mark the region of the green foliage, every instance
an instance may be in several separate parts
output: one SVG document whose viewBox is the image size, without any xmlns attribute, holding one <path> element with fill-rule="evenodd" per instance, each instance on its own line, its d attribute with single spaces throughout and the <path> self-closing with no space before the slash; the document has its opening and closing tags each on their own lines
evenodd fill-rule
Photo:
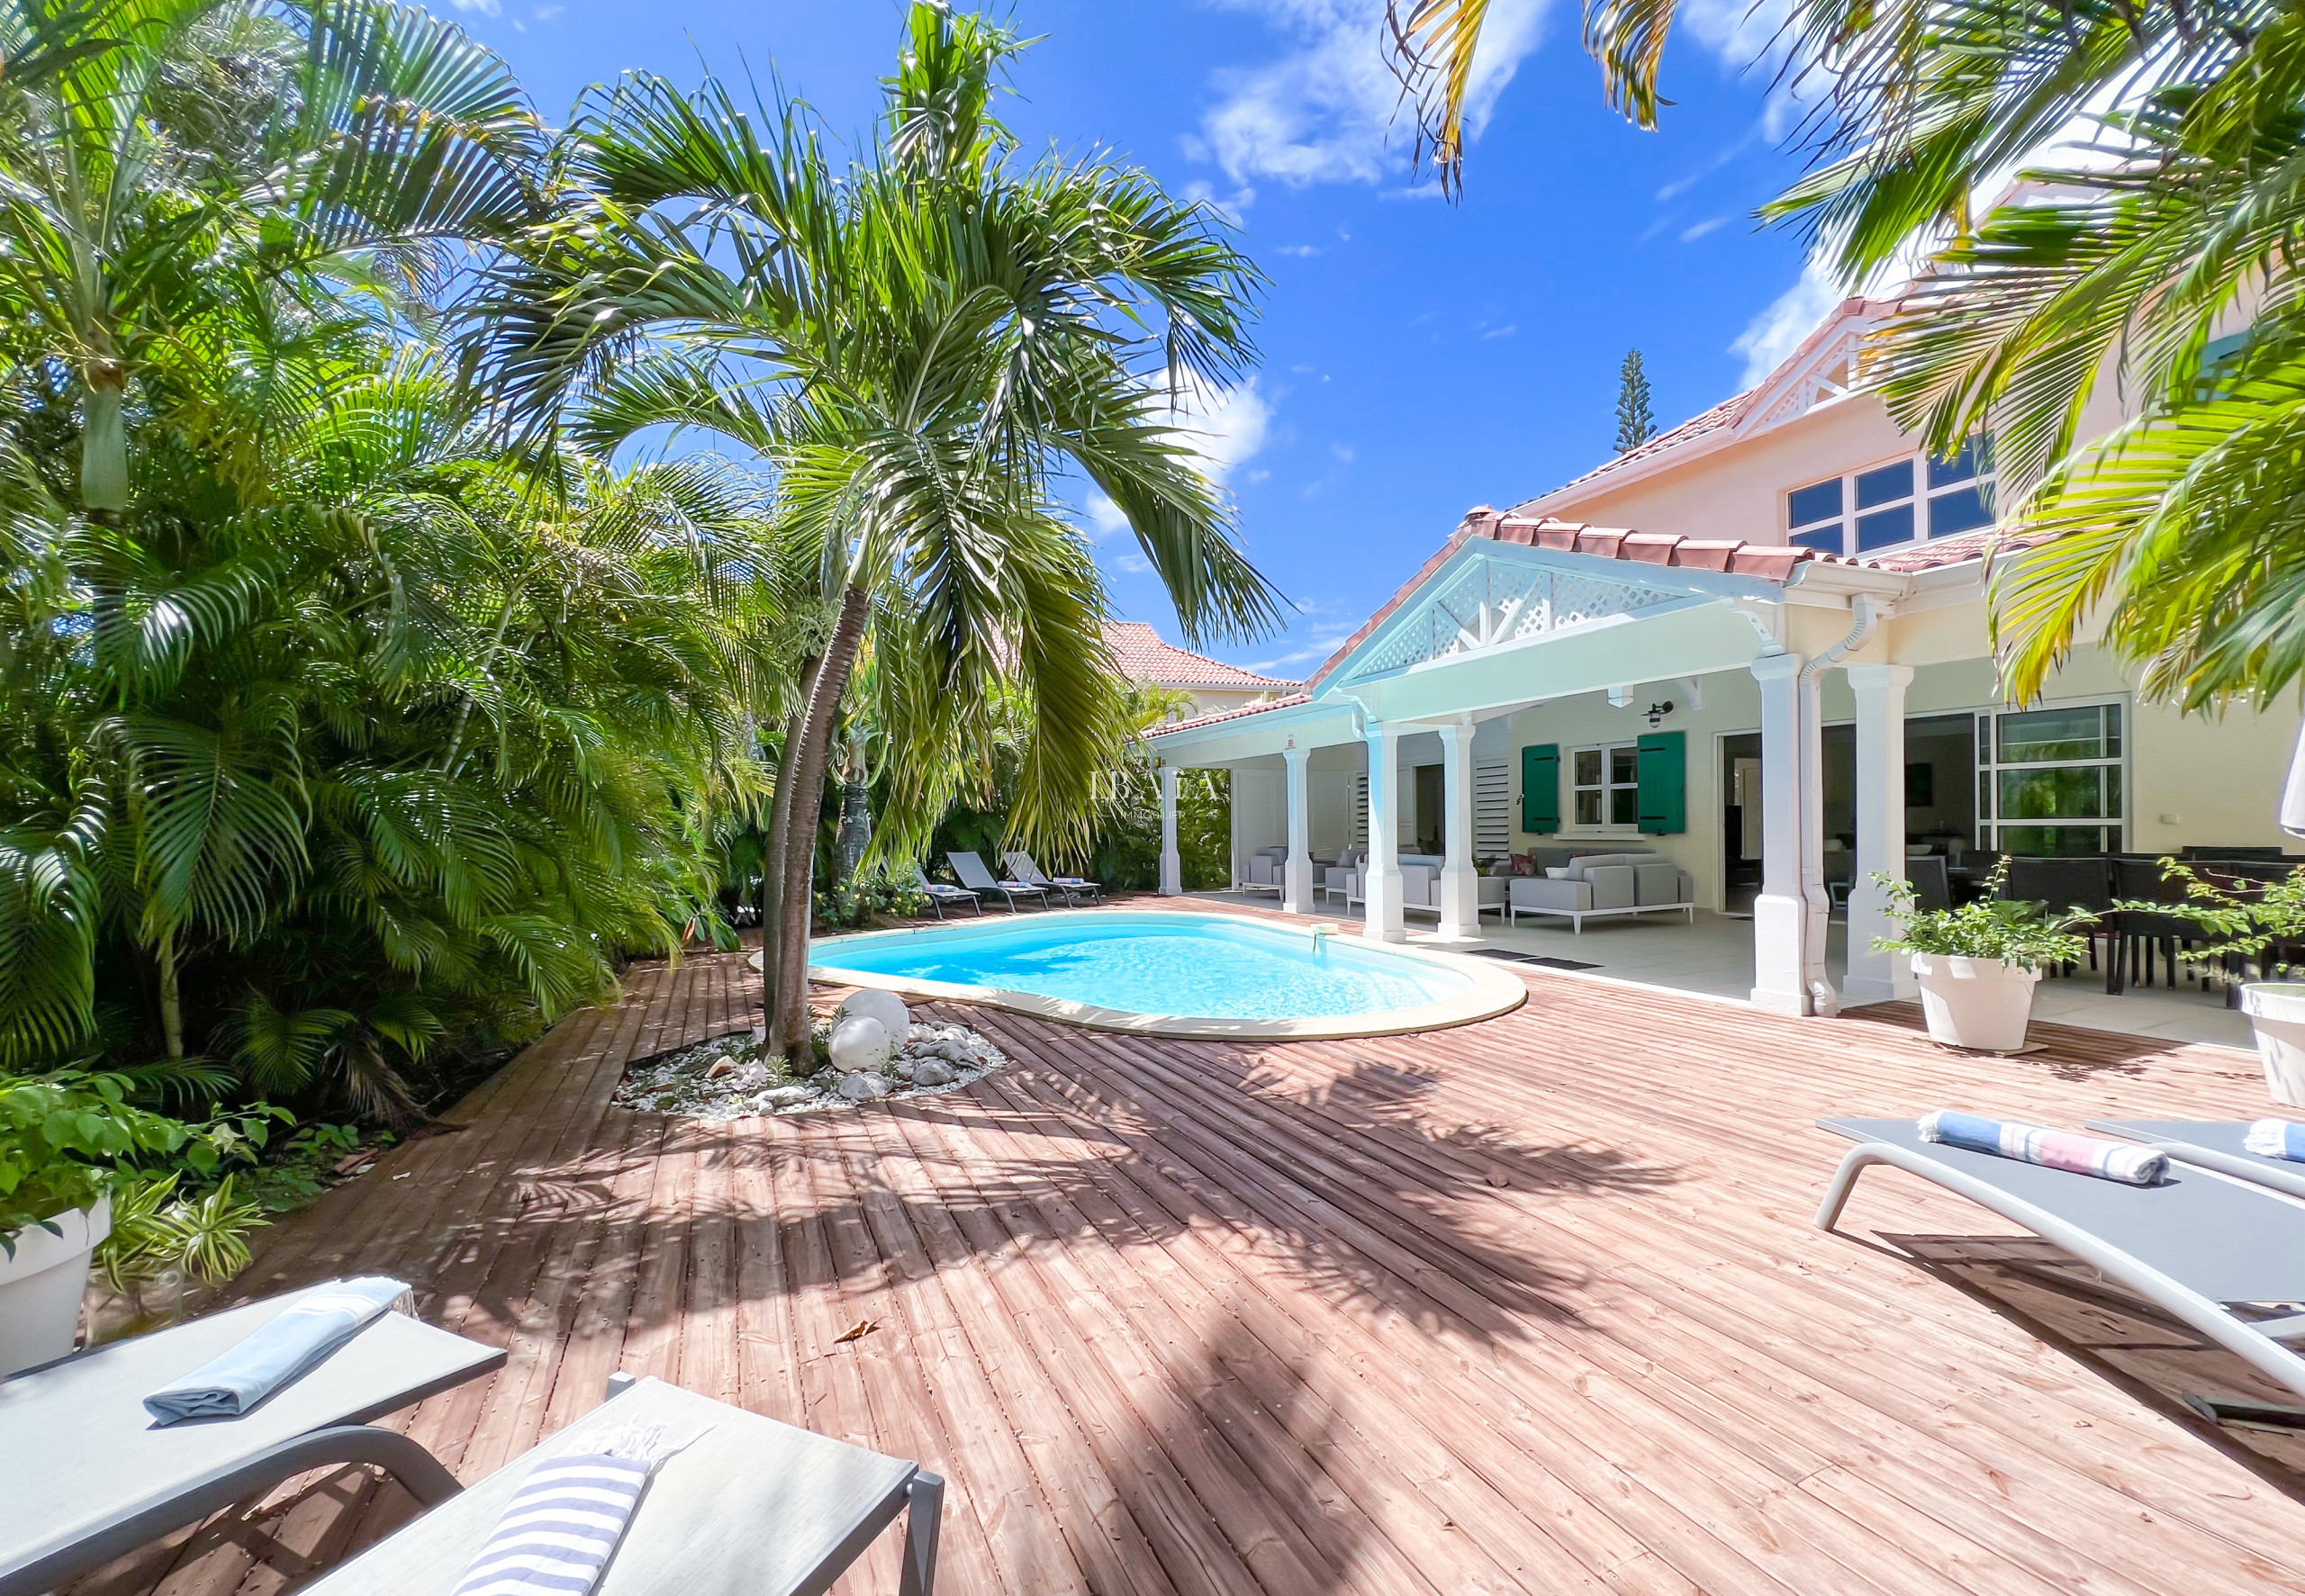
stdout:
<svg viewBox="0 0 2305 1596">
<path fill-rule="evenodd" d="M 150 1087 L 149 1079 L 132 1072 L 64 1069 L 34 1075 L 0 1074 L 0 1248 L 14 1255 L 9 1237 L 23 1228 L 91 1204 L 105 1193 L 134 1182 L 150 1165 L 176 1165 L 203 1175 L 216 1170 L 227 1159 L 244 1158 L 265 1144 L 271 1123 L 291 1116 L 263 1105 L 190 1123 L 137 1105 L 134 1099 Z"/>
<path fill-rule="evenodd" d="M 2190 919 L 2201 927 L 2209 941 L 2188 952 L 2187 959 L 2207 967 L 2228 958 L 2261 958 L 2269 949 L 2292 947 L 2305 940 L 2305 865 L 2275 881 L 2241 883 L 2210 878 L 2176 859 L 2161 859 L 2165 879 L 2183 883 L 2187 899 L 2177 905 L 2127 901 L 2116 902 L 2114 909 Z M 2276 979 L 2298 973 L 2300 967 L 2282 960 L 2266 964 L 2266 975 Z"/>
<path fill-rule="evenodd" d="M 903 918 L 922 915 L 928 911 L 927 897 L 913 885 L 910 866 L 870 866 L 836 883 L 818 888 L 814 897 L 814 920 L 819 927 L 852 929 L 870 924 L 878 917 Z"/>
<path fill-rule="evenodd" d="M 2007 876 L 2005 856 L 1984 885 L 1984 897 L 1945 910 L 1925 910 L 1916 907 L 1916 894 L 1910 882 L 1876 871 L 1869 879 L 1893 899 L 1888 915 L 1900 924 L 1901 935 L 1895 938 L 1875 937 L 1873 950 L 1996 960 L 2029 970 L 2069 962 L 2087 954 L 2088 942 L 2071 930 L 2094 919 L 2087 910 L 2074 906 L 2060 916 L 2043 903 L 2002 899 L 1999 895 Z"/>
<path fill-rule="evenodd" d="M 321 1195 L 339 1163 L 363 1146 L 386 1147 L 394 1140 L 388 1132 L 375 1136 L 352 1124 L 317 1123 L 305 1127 L 267 1150 L 261 1162 L 235 1173 L 236 1181 L 249 1201 L 264 1213 L 285 1213 L 303 1207 Z"/>
<path fill-rule="evenodd" d="M 179 1173 L 120 1182 L 113 1192 L 112 1232 L 96 1250 L 95 1262 L 112 1290 L 126 1294 L 173 1269 L 194 1280 L 220 1281 L 239 1273 L 250 1261 L 246 1234 L 267 1223 L 259 1203 L 240 1196 L 235 1188 L 236 1176 L 227 1175 L 206 1192 L 178 1197 Z"/>
</svg>

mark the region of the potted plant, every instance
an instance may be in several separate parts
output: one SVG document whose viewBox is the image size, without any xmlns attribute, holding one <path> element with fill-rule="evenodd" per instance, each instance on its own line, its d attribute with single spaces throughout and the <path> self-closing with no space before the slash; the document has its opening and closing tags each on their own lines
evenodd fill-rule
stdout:
<svg viewBox="0 0 2305 1596">
<path fill-rule="evenodd" d="M 2187 962 L 2210 973 L 2236 960 L 2255 961 L 2263 978 L 2239 986 L 2239 1006 L 2249 1015 L 2272 1099 L 2286 1105 L 2305 1105 L 2305 982 L 2291 978 L 2305 972 L 2283 955 L 2305 942 L 2305 865 L 2282 879 L 2266 882 L 2223 882 L 2205 878 L 2175 859 L 2162 859 L 2165 879 L 2184 882 L 2187 900 L 2180 904 L 2120 902 L 2115 908 L 2190 919 L 2211 940 L 2188 955 Z"/>
<path fill-rule="evenodd" d="M 195 1126 L 134 1105 L 131 1097 L 144 1083 L 132 1074 L 65 1069 L 30 1076 L 0 1074 L 0 1377 L 71 1352 L 92 1258 L 113 1236 L 113 1193 L 132 1191 L 139 1250 L 149 1249 L 149 1223 L 159 1202 L 149 1197 L 143 1161 L 168 1159 L 199 1174 L 214 1169 L 228 1151 L 263 1136 L 263 1120 L 279 1111 L 264 1110 Z M 178 1229 L 199 1215 L 176 1215 Z"/>
<path fill-rule="evenodd" d="M 2007 876 L 2005 857 L 1984 883 L 1984 897 L 1948 910 L 1920 909 L 1911 883 L 1877 872 L 1870 879 L 1892 901 L 1888 915 L 1900 926 L 1900 936 L 1875 938 L 1875 951 L 1906 952 L 1920 987 L 1929 1035 L 1941 1044 L 1972 1050 L 2011 1052 L 2023 1047 L 2035 989 L 2043 966 L 2069 962 L 2087 953 L 2088 942 L 2071 929 L 2093 918 L 2079 907 L 2056 916 L 2044 904 L 2002 899 L 1998 896 Z"/>
</svg>

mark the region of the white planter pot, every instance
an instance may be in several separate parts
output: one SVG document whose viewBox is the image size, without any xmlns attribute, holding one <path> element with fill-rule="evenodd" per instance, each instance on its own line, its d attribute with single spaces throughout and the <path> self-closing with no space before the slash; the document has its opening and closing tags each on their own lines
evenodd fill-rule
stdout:
<svg viewBox="0 0 2305 1596">
<path fill-rule="evenodd" d="M 13 1235 L 14 1258 L 0 1252 L 0 1378 L 69 1354 L 74 1348 L 92 1253 L 111 1233 L 108 1196 L 91 1207 L 54 1216 L 50 1222 L 60 1234 L 33 1224 Z"/>
<path fill-rule="evenodd" d="M 2305 1105 L 2305 983 L 2252 983 L 2241 987 L 2241 1007 L 2251 1018 L 2270 1096 L 2276 1103 L 2292 1105 Z"/>
<path fill-rule="evenodd" d="M 2011 1052 L 2023 1047 L 2034 990 L 2041 973 L 1997 960 L 1957 956 L 1911 954 L 1912 969 L 1920 987 L 1928 1032 L 1932 1040 L 1943 1044 L 1972 1050 Z"/>
</svg>

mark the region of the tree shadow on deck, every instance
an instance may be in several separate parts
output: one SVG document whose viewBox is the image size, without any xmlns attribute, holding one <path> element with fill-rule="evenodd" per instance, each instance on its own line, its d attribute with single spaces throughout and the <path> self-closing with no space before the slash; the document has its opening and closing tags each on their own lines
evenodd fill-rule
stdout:
<svg viewBox="0 0 2305 1596">
<path fill-rule="evenodd" d="M 2162 1310 L 2103 1281 L 2096 1269 L 2037 1236 L 1984 1237 L 1880 1232 L 1877 1240 L 1965 1295 L 2006 1317 L 2033 1336 L 2202 1439 L 2286 1497 L 2305 1503 L 2305 1432 L 2264 1430 L 2217 1425 L 2185 1402 L 2187 1393 L 2291 1408 L 2300 1397 Z"/>
</svg>

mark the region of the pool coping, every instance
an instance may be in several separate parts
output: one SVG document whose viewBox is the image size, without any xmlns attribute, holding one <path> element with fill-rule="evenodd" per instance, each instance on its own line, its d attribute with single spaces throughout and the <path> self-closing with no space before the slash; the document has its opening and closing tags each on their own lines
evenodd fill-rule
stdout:
<svg viewBox="0 0 2305 1596">
<path fill-rule="evenodd" d="M 1464 974 L 1471 983 L 1465 992 L 1442 1001 L 1370 1014 L 1254 1019 L 1152 1014 L 1122 1010 L 1001 988 L 885 975 L 817 962 L 819 951 L 863 942 L 881 942 L 955 932 L 981 922 L 972 920 L 854 933 L 813 940 L 807 978 L 826 983 L 886 990 L 909 996 L 988 1005 L 1092 1029 L 1142 1035 L 1231 1040 L 1331 1040 L 1422 1032 L 1472 1023 L 1512 1012 L 1529 999 L 1528 988 L 1520 977 L 1496 962 L 1410 944 L 1371 942 L 1340 929 L 1317 934 L 1346 936 L 1368 950 L 1435 965 Z M 1221 920 L 1312 941 L 1317 929 L 1243 915 L 1195 910 L 1195 917 Z M 1040 920 L 1061 916 L 1107 918 L 1128 910 L 1084 908 L 1043 911 L 1023 918 Z M 983 917 L 984 924 L 1006 924 L 1010 916 Z M 1136 910 L 1148 917 L 1172 912 Z"/>
</svg>

